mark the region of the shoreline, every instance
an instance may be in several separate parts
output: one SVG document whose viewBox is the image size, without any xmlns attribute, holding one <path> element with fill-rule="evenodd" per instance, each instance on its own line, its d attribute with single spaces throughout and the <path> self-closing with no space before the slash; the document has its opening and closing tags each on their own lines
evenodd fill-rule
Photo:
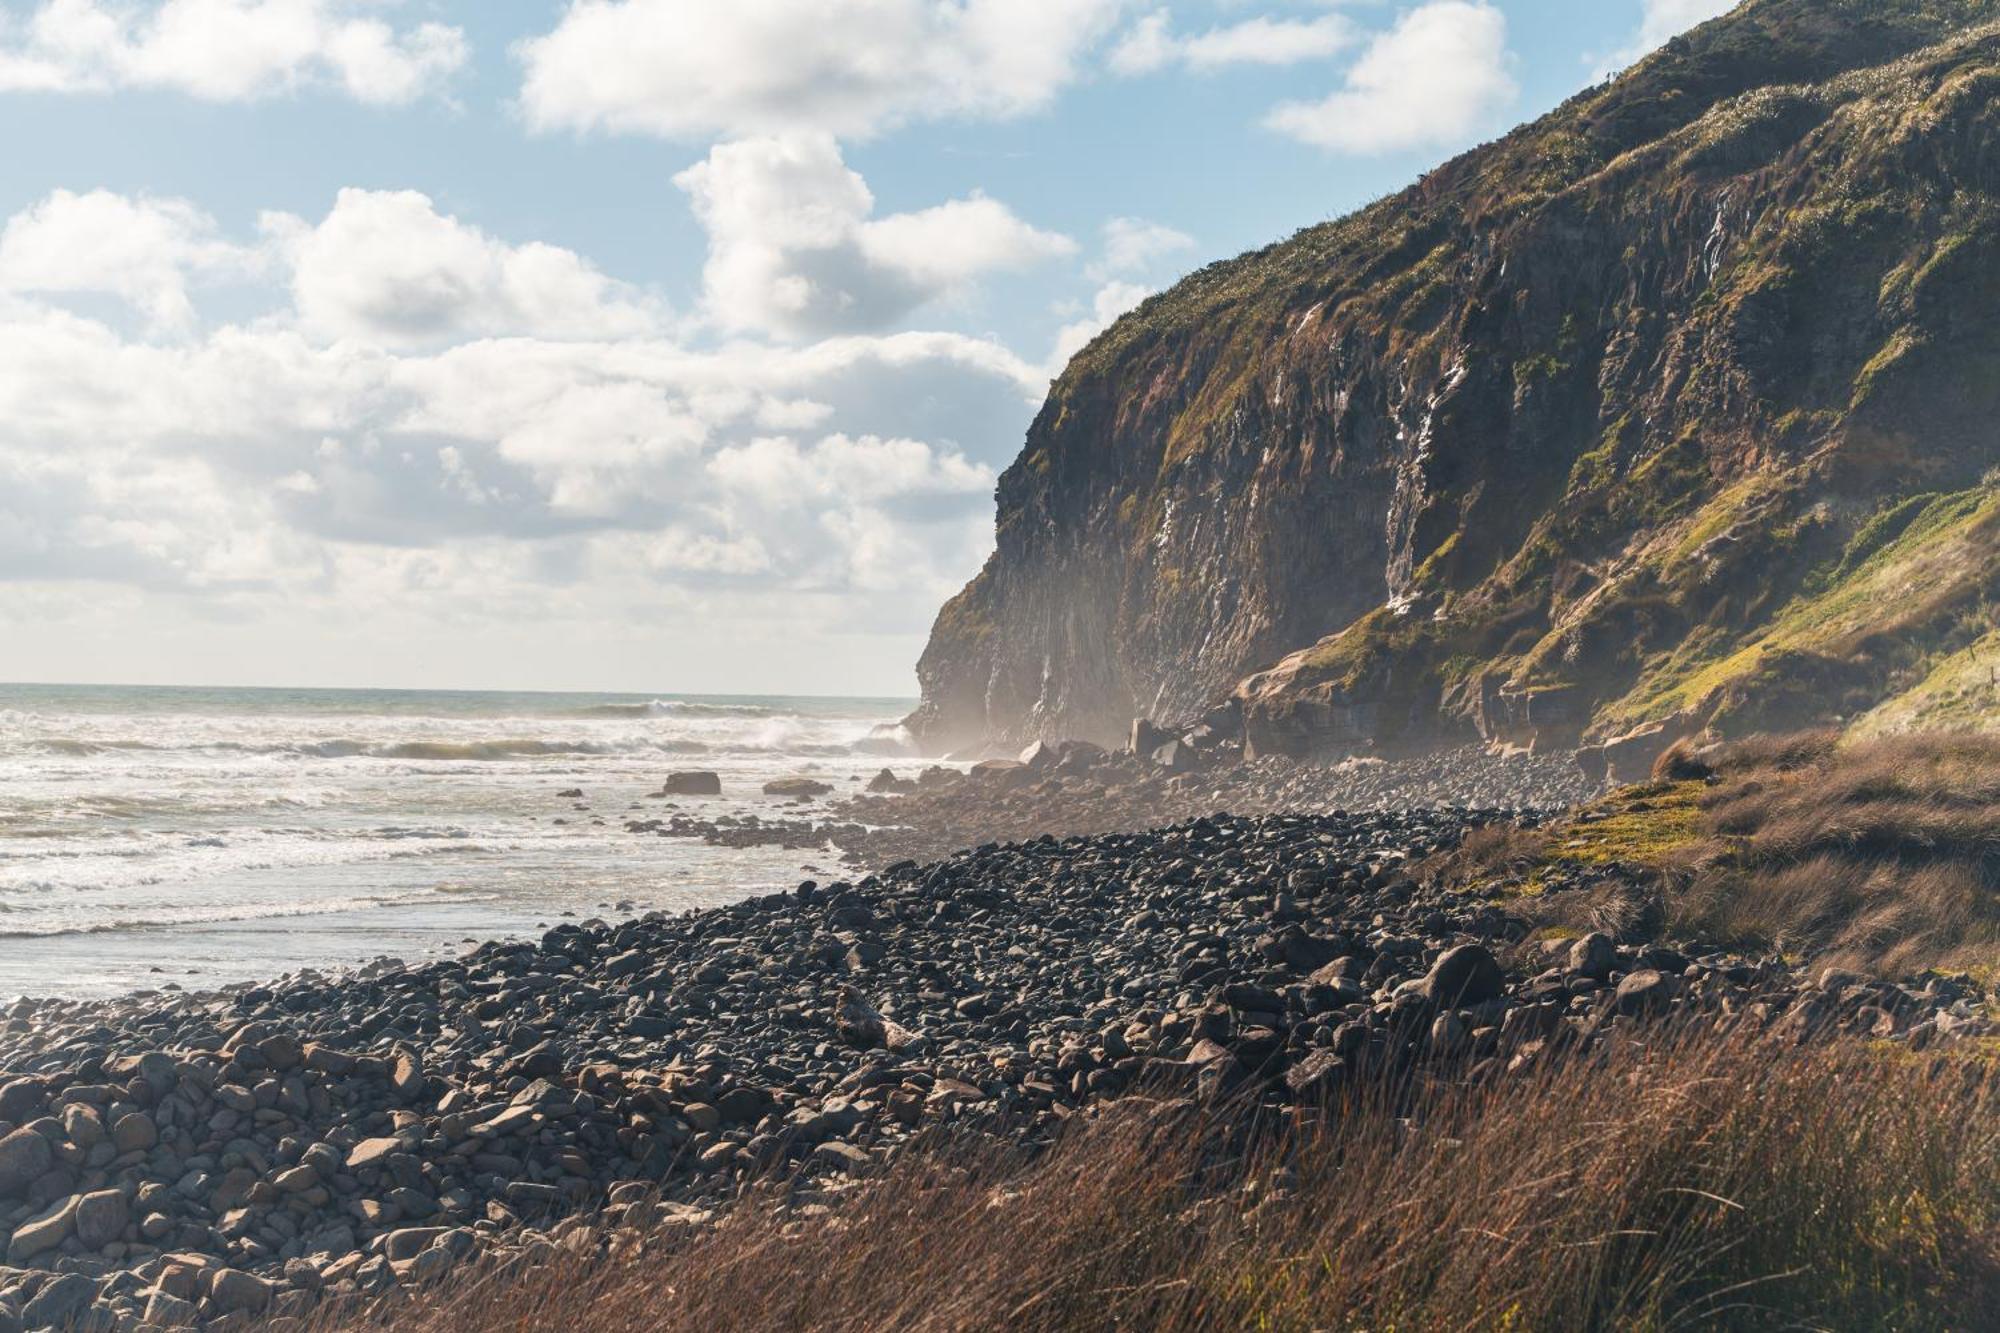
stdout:
<svg viewBox="0 0 2000 1333">
<path fill-rule="evenodd" d="M 791 1179 L 788 1207 L 828 1201 L 916 1145 L 955 1135 L 1047 1146 L 1069 1121 L 1141 1088 L 1195 1099 L 1253 1095 L 1280 1107 L 1321 1107 L 1360 1080 L 1490 1078 L 1670 1022 L 1715 1021 L 1805 1032 L 1873 998 L 1844 977 L 1811 979 L 1777 958 L 1615 943 L 1608 935 L 1541 944 L 1504 898 L 1419 881 L 1412 872 L 1506 812 L 1418 811 L 1209 817 L 1149 831 L 1015 841 L 679 915 L 557 925 L 538 940 L 487 943 L 461 958 L 167 996 L 8 1005 L 0 1034 L 0 1306 L 32 1328 L 93 1312 L 159 1324 L 357 1308 L 579 1233 L 565 1218 L 592 1216 L 606 1225 L 702 1224 L 772 1172 Z M 1938 984 L 1901 995 L 1900 1041 L 1935 1041 L 1966 999 Z"/>
<path fill-rule="evenodd" d="M 18 949 L 14 963 L 0 957 L 0 1004 L 22 996 L 110 999 L 134 990 L 250 984 L 304 966 L 358 966 L 387 955 L 415 963 L 455 955 L 492 938 L 526 939 L 561 921 L 716 905 L 797 882 L 802 876 L 851 875 L 906 859 L 928 860 L 989 841 L 1150 827 L 1225 809 L 1242 813 L 1386 809 L 1408 805 L 1541 806 L 1567 804 L 1591 790 L 1567 755 L 1498 759 L 1473 750 L 1448 751 L 1423 759 L 1327 766 L 1280 759 L 1248 764 L 1189 754 L 1177 771 L 1133 755 L 1074 745 L 1051 747 L 1035 764 L 938 765 L 931 761 L 798 761 L 790 770 L 721 774 L 722 797 L 685 797 L 657 790 L 670 767 L 639 774 L 551 774 L 514 812 L 524 828 L 573 835 L 536 851 L 537 863 L 496 878 L 517 853 L 484 851 L 478 864 L 441 870 L 414 861 L 392 882 L 372 862 L 352 869 L 370 877 L 339 886 L 323 869 L 266 871 L 243 891 L 262 904 L 280 895 L 293 873 L 315 876 L 313 893 L 296 908 L 260 907 L 239 917 L 229 892 L 203 890 L 210 919 L 146 924 L 118 921 L 62 932 L 34 931 L 0 943 Z M 806 799 L 764 794 L 760 786 L 788 771 L 834 788 Z M 53 972 L 68 982 L 58 988 L 32 984 Z M 315 909 L 311 895 L 341 899 Z"/>
</svg>

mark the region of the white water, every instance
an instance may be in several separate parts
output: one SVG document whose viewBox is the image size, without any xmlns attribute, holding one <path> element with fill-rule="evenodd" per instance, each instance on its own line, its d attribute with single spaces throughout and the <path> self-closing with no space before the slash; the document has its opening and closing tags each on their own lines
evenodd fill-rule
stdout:
<svg viewBox="0 0 2000 1333">
<path fill-rule="evenodd" d="M 723 776 L 724 798 L 676 802 L 704 814 L 797 814 L 759 791 L 771 777 L 810 773 L 847 792 L 893 757 L 907 701 L 811 699 L 0 686 L 0 994 L 105 994 L 172 983 L 190 988 L 390 955 L 414 959 L 489 938 L 538 930 L 565 914 L 617 916 L 714 904 L 836 868 L 832 857 L 771 849 L 734 850 L 625 832 L 626 818 L 661 816 L 664 802 L 646 799 L 674 768 L 710 768 Z M 581 803 L 555 796 L 575 786 L 586 792 Z"/>
</svg>

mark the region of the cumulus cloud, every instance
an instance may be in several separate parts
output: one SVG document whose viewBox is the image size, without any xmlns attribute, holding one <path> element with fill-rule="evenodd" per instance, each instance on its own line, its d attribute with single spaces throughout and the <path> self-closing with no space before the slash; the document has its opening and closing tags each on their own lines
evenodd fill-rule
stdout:
<svg viewBox="0 0 2000 1333">
<path fill-rule="evenodd" d="M 1262 16 L 1184 36 L 1174 33 L 1170 11 L 1160 8 L 1140 18 L 1120 39 L 1108 57 L 1113 72 L 1129 75 L 1149 74 L 1175 65 L 1202 72 L 1238 65 L 1281 66 L 1328 58 L 1350 47 L 1357 39 L 1356 25 L 1343 14 L 1326 14 L 1312 19 L 1278 19 Z"/>
<path fill-rule="evenodd" d="M 1283 103 L 1266 116 L 1266 127 L 1306 143 L 1340 152 L 1374 154 L 1462 144 L 1486 130 L 1514 99 L 1518 90 L 1510 73 L 1505 14 L 1485 0 L 1435 0 L 1402 15 L 1391 29 L 1375 37 L 1346 75 L 1345 86 L 1320 101 Z"/>
<path fill-rule="evenodd" d="M 267 215 L 264 229 L 289 256 L 298 315 L 307 328 L 331 338 L 352 338 L 394 346 L 423 346 L 472 337 L 529 334 L 545 338 L 611 338 L 648 333 L 658 328 L 659 312 L 639 293 L 606 277 L 573 251 L 541 243 L 510 245 L 439 211 L 423 193 L 343 189 L 327 217 L 315 226 L 290 215 Z"/>
<path fill-rule="evenodd" d="M 159 0 L 148 4 L 106 3 L 101 0 L 43 0 L 24 21 L 0 15 L 0 92 L 87 93 L 131 88 L 169 90 L 216 102 L 246 101 L 312 87 L 333 87 L 366 104 L 402 104 L 438 90 L 466 63 L 468 49 L 462 30 L 432 21 L 399 30 L 373 14 L 383 0 Z"/>
<path fill-rule="evenodd" d="M 1040 110 L 1080 75 L 1084 56 L 1109 32 L 1126 0 L 819 0 L 806 22 L 794 0 L 572 0 L 554 29 L 516 48 L 525 71 L 519 104 L 534 129 L 631 132 L 683 139 L 819 131 L 845 138 L 864 137 L 901 123 L 940 118 L 1009 118 Z"/>
<path fill-rule="evenodd" d="M 873 218 L 874 199 L 864 180 L 845 165 L 837 142 L 825 134 L 804 134 L 720 143 L 704 161 L 676 176 L 710 238 L 704 277 L 705 301 L 709 316 L 723 329 L 805 337 L 885 329 L 929 302 L 963 294 L 984 274 L 1021 269 L 1075 253 L 1075 244 L 1066 237 L 1034 228 L 997 201 L 978 195 L 919 211 Z"/>
<path fill-rule="evenodd" d="M 60 190 L 9 220 L 0 232 L 0 291 L 39 293 L 91 293 L 115 296 L 139 311 L 155 333 L 172 333 L 190 328 L 196 315 L 188 290 L 192 282 L 248 274 L 261 264 L 255 248 L 234 245 L 220 238 L 215 220 L 184 201 L 131 198 L 102 190 L 81 194 Z"/>
<path fill-rule="evenodd" d="M 60 195 L 24 212 L 0 235 L 38 237 L 35 245 L 0 243 L 0 270 L 34 263 L 39 286 L 0 285 L 0 620 L 26 616 L 65 635 L 149 633 L 194 655 L 213 650 L 175 625 L 244 623 L 246 652 L 295 619 L 299 634 L 343 624 L 393 655 L 398 635 L 449 654 L 509 617 L 574 624 L 579 635 L 642 623 L 729 644 L 852 636 L 877 644 L 849 687 L 903 669 L 936 601 L 977 567 L 991 541 L 991 489 L 1046 384 L 1046 373 L 993 341 L 934 331 L 833 337 L 802 345 L 690 345 L 575 256 L 557 264 L 439 213 L 424 196 L 348 191 L 317 221 L 287 218 L 236 242 L 181 202 Z M 217 258 L 256 264 L 291 302 L 248 323 L 203 322 L 200 292 L 184 285 Z M 50 221 L 83 200 L 101 215 L 148 221 L 156 243 L 136 254 L 65 253 Z M 142 336 L 60 303 L 62 292 L 88 285 L 161 310 L 195 312 L 170 339 Z M 52 600 L 52 590 L 81 585 L 92 594 Z"/>
<path fill-rule="evenodd" d="M 1656 50 L 1674 37 L 1735 8 L 1741 0 L 1644 0 L 1640 29 L 1629 44 L 1611 56 L 1598 62 L 1596 76 L 1601 79 L 1631 65 Z"/>
</svg>

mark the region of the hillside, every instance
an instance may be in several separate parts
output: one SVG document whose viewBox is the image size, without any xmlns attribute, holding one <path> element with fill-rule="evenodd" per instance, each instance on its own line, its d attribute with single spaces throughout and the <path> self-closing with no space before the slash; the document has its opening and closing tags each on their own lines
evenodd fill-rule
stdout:
<svg viewBox="0 0 2000 1333">
<path fill-rule="evenodd" d="M 1659 722 L 1740 731 L 1866 720 L 1868 729 L 1981 724 L 1997 691 L 1984 664 L 2000 529 L 1995 410 L 2000 404 L 2000 3 L 1995 0 L 1752 0 L 1531 125 L 1446 164 L 1397 197 L 1197 274 L 1141 306 L 1083 351 L 1060 378 L 998 490 L 997 553 L 941 612 L 919 669 L 925 699 L 911 726 L 933 750 L 1056 736 L 1120 739 L 1133 715 L 1187 722 L 1234 696 L 1255 750 L 1299 754 L 1489 742 L 1568 743 Z"/>
</svg>

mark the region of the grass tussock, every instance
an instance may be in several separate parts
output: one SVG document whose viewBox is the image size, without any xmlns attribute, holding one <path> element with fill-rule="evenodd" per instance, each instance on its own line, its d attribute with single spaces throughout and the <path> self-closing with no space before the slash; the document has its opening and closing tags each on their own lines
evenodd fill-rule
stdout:
<svg viewBox="0 0 2000 1333">
<path fill-rule="evenodd" d="M 1034 1161 L 996 1149 L 915 1156 L 820 1216 L 804 1217 L 749 1201 L 708 1232 L 595 1254 L 552 1253 L 437 1296 L 423 1313 L 397 1303 L 377 1324 L 417 1333 L 457 1330 L 966 1330 L 1863 1329 L 1989 1328 L 2000 1297 L 2000 1082 L 1985 1057 L 1921 1060 L 1850 1044 L 1797 1048 L 1690 1033 L 1686 1039 L 1568 1060 L 1476 1086 L 1441 1084 L 1416 1097 L 1358 1096 L 1330 1120 L 1245 1126 L 1134 1098 Z"/>
<path fill-rule="evenodd" d="M 1661 757 L 1649 782 L 1624 789 L 1562 821 L 1531 828 L 1488 828 L 1416 868 L 1426 882 L 1510 896 L 1546 939 L 1601 929 L 1634 944 L 1663 936 L 1902 979 L 1930 971 L 1969 973 L 1984 985 L 2000 984 L 2000 736 L 1917 735 L 1845 743 L 1835 731 L 1754 737 L 1720 746 L 1682 742 Z"/>
<path fill-rule="evenodd" d="M 2000 737 L 1911 735 L 1842 746 L 1828 733 L 1765 738 L 1701 750 L 1683 748 L 1662 757 L 1661 777 L 1697 776 L 1705 786 L 1699 801 L 1698 837 L 1662 859 L 1671 872 L 1668 897 L 1672 923 L 1689 935 L 1766 945 L 1794 954 L 1892 975 L 1908 975 L 1930 968 L 1971 971 L 1989 980 L 2000 963 Z"/>
</svg>

